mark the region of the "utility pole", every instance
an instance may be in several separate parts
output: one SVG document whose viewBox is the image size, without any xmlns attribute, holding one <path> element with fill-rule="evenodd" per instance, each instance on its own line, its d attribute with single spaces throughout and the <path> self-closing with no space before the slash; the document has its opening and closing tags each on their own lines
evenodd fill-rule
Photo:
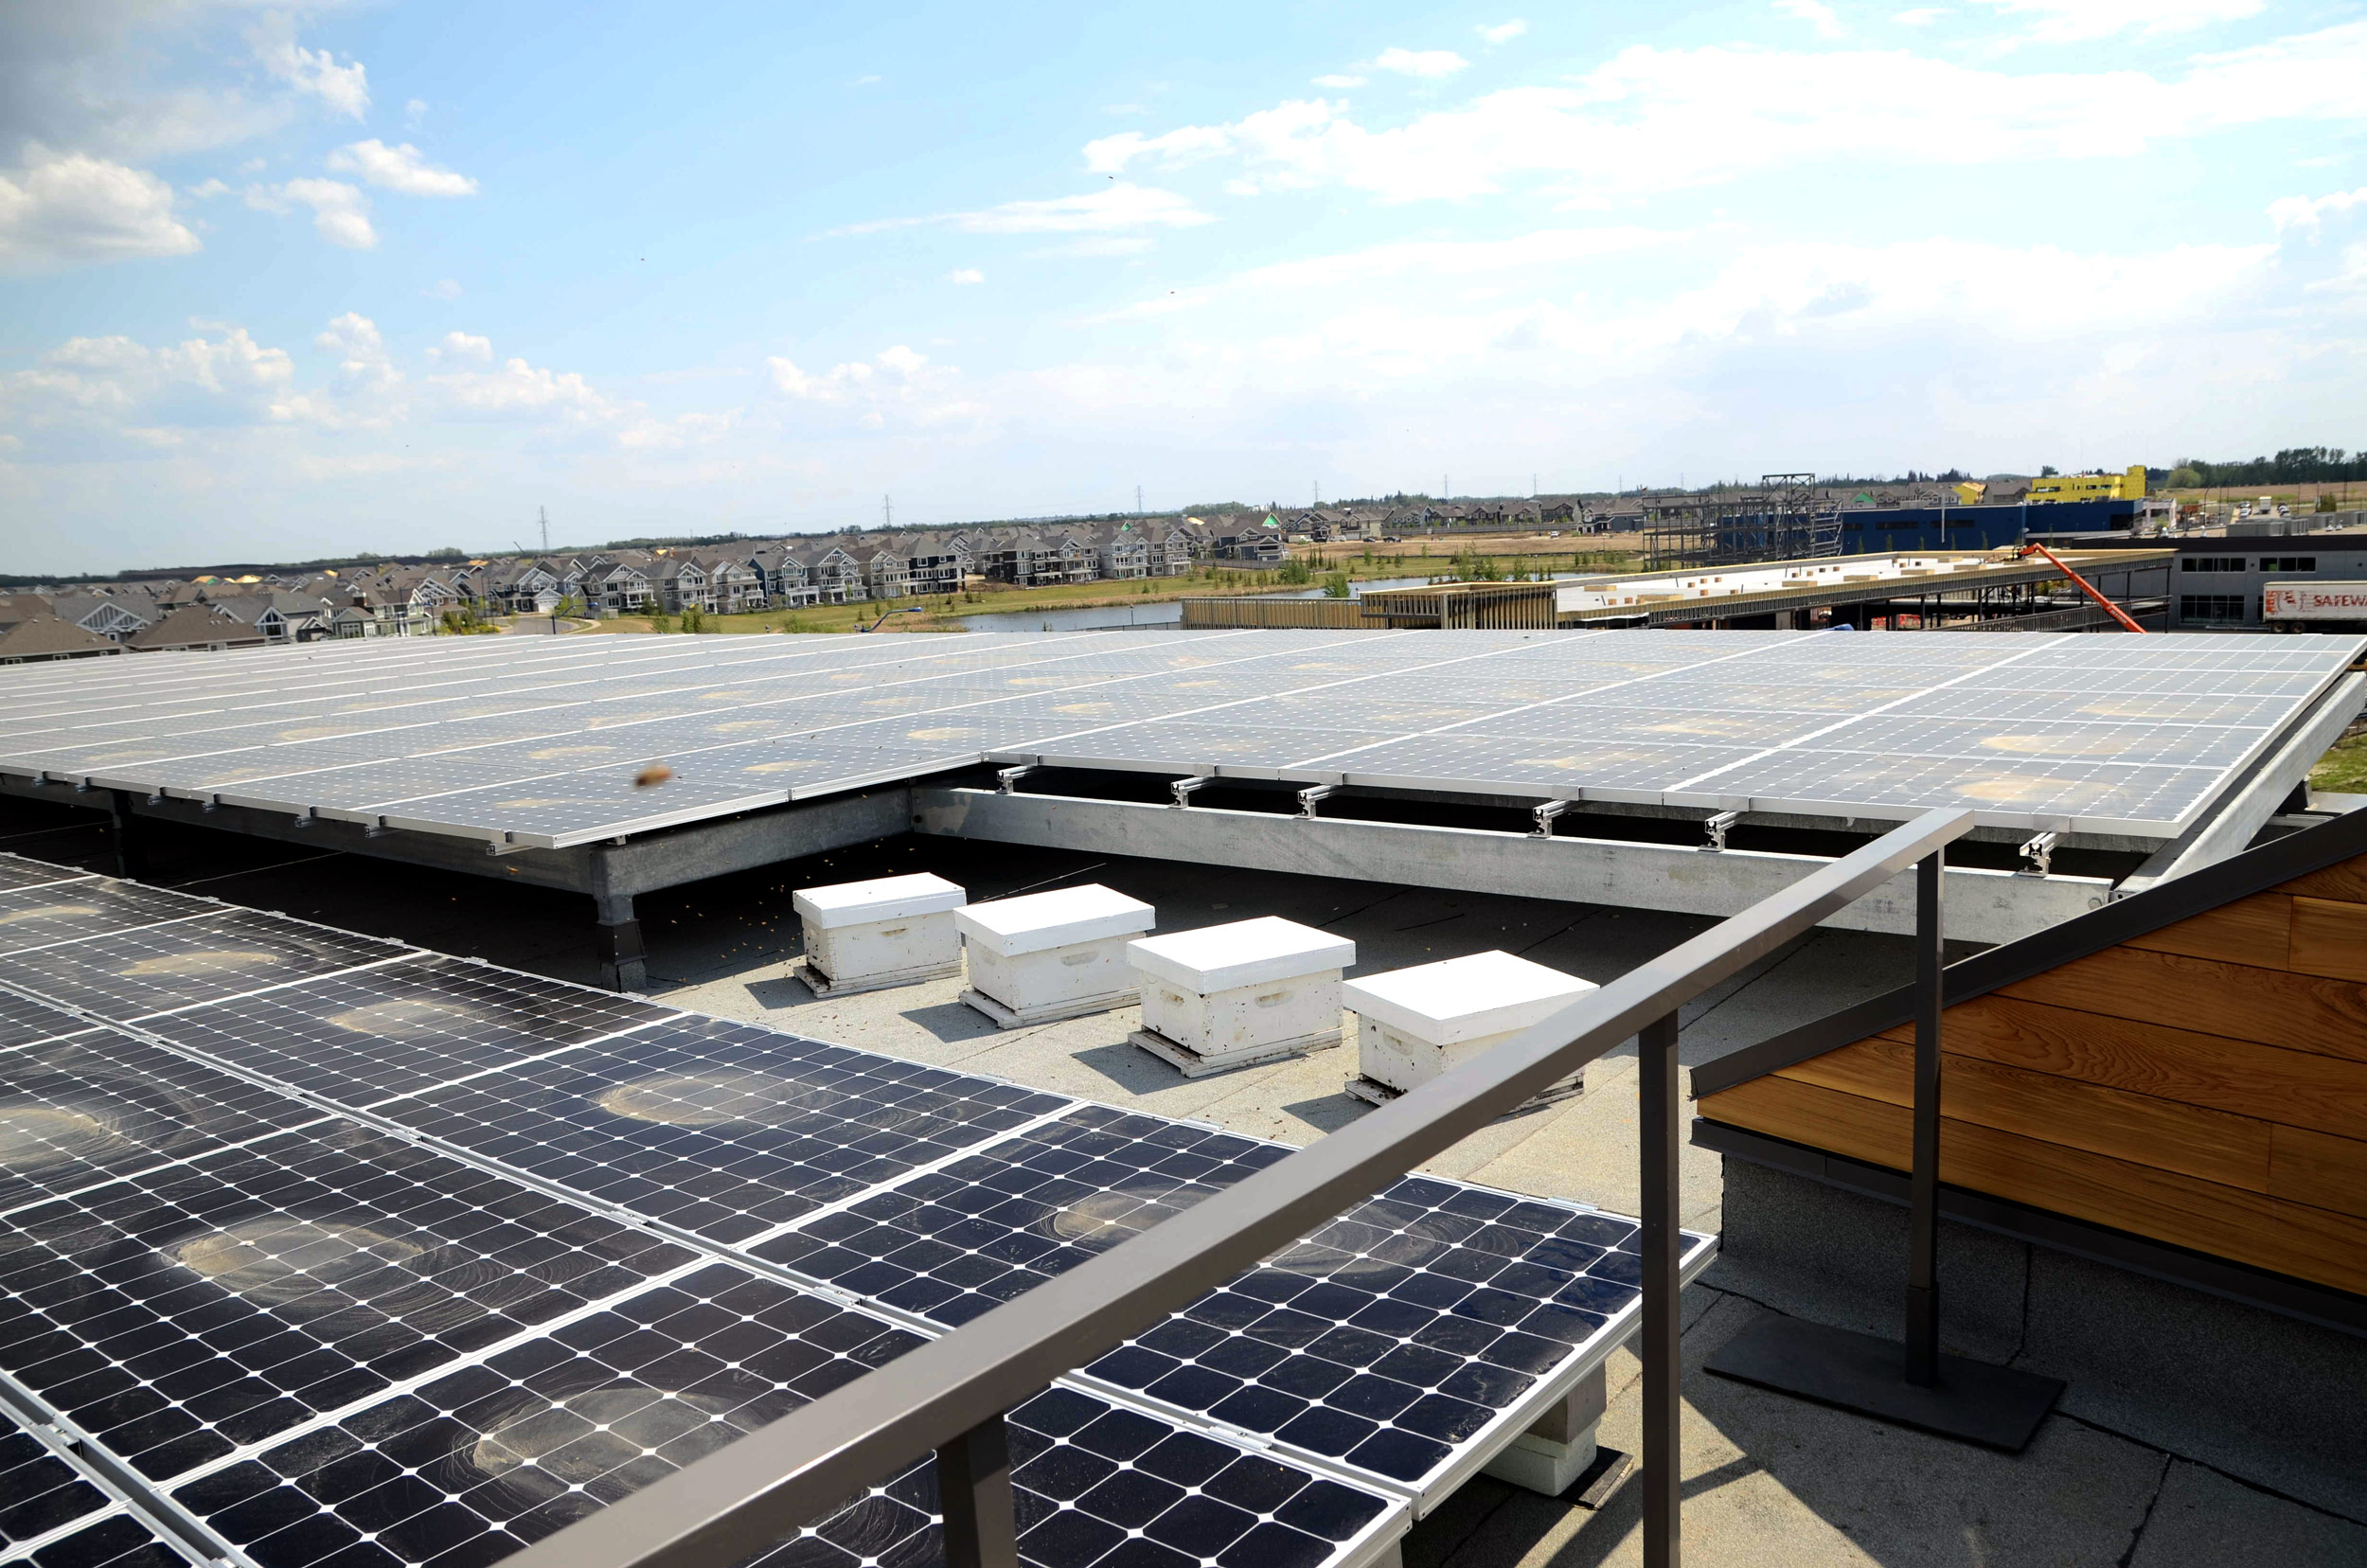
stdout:
<svg viewBox="0 0 2367 1568">
<path fill-rule="evenodd" d="M 893 525 L 892 499 L 889 495 L 883 494 L 883 518 L 885 526 L 892 529 Z"/>
<path fill-rule="evenodd" d="M 1451 490 L 1450 486 L 1450 475 L 1442 473 L 1442 482 L 1441 500 L 1445 501 L 1450 499 Z"/>
<path fill-rule="evenodd" d="M 1136 515 L 1142 515 L 1144 509 L 1143 488 L 1139 485 L 1135 489 L 1136 509 Z"/>
<path fill-rule="evenodd" d="M 538 507 L 538 517 L 541 535 L 542 550 L 544 555 L 548 555 L 550 548 L 546 508 Z"/>
</svg>

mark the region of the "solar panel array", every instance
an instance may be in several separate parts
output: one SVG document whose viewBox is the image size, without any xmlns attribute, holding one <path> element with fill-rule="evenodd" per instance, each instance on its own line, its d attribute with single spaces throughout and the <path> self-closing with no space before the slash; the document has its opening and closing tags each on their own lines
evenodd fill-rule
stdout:
<svg viewBox="0 0 2367 1568">
<path fill-rule="evenodd" d="M 0 1560 L 169 1565 L 225 1552 L 258 1568 L 488 1563 L 1094 1256 L 1290 1152 L 1282 1146 L 437 955 L 192 897 L 0 861 L 0 884 L 50 901 L 15 910 L 0 976 Z M 1050 1568 L 1359 1568 L 1607 1356 L 1638 1320 L 1636 1224 L 1586 1207 L 1411 1177 L 1023 1406 L 1011 1417 L 1023 1559 Z M 919 1462 L 762 1557 L 768 1567 L 865 1568 L 928 1561 L 937 1550 L 934 1470 Z M 1687 1270 L 1705 1265 L 1713 1241 L 1690 1237 Z"/>
<path fill-rule="evenodd" d="M 976 764 L 980 759 L 1849 816 L 1968 806 L 1988 825 L 2173 836 L 2198 819 L 2239 770 L 2358 656 L 2363 640 L 2342 636 L 1859 634 L 1826 632 L 1161 632 L 929 636 L 422 638 L 16 667 L 0 672 L 0 773 L 544 848 L 563 846 Z M 653 762 L 672 776 L 640 783 Z"/>
</svg>

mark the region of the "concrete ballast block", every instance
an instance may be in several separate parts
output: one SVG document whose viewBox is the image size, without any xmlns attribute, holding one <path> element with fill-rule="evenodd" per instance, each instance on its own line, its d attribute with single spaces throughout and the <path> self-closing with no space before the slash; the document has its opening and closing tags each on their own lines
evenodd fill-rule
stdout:
<svg viewBox="0 0 2367 1568">
<path fill-rule="evenodd" d="M 933 874 L 921 873 L 796 890 L 792 904 L 802 924 L 807 957 L 796 973 L 818 995 L 844 994 L 914 983 L 959 972 L 960 954 L 954 912 L 966 903 L 965 889 Z"/>
<path fill-rule="evenodd" d="M 1126 942 L 1155 925 L 1155 908 L 1097 883 L 986 902 L 960 910 L 954 918 L 968 951 L 970 986 L 960 999 L 1006 1028 L 1109 1010 L 1136 1001 L 1135 976 L 1126 961 Z"/>
<path fill-rule="evenodd" d="M 1356 961 L 1354 942 L 1287 919 L 1269 917 L 1130 942 L 1128 958 L 1142 980 L 1144 1028 L 1130 1037 L 1133 1042 L 1191 1077 L 1337 1045 L 1341 1036 L 1341 974 Z"/>
<path fill-rule="evenodd" d="M 1594 984 L 1498 950 L 1360 978 L 1344 986 L 1344 1004 L 1359 1016 L 1359 1078 L 1348 1082 L 1348 1093 L 1378 1103 L 1420 1086 L 1566 1007 L 1595 988 Z M 1538 1097 L 1541 1099 L 1567 1097 L 1580 1078 L 1576 1076 Z"/>
</svg>

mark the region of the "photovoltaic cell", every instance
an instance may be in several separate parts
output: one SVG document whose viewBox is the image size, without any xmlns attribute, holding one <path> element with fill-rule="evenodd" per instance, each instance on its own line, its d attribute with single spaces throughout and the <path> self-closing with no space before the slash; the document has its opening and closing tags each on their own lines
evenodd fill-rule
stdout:
<svg viewBox="0 0 2367 1568">
<path fill-rule="evenodd" d="M 1430 1178 L 1409 1178 L 1085 1371 L 1161 1402 L 1420 1489 L 1444 1475 L 1479 1434 L 1504 1424 L 1549 1381 L 1624 1337 L 1640 1274 L 1638 1229 L 1632 1221 Z M 1096 1106 L 863 1199 L 751 1249 L 756 1256 L 936 1323 L 955 1326 L 1009 1300 L 1290 1151 L 1228 1133 Z M 1710 1238 L 1692 1237 L 1687 1250 L 1699 1255 Z"/>
<path fill-rule="evenodd" d="M 692 1261 L 695 1254 L 518 1185 L 351 1126 L 289 1134 L 93 1187 L 0 1217 L 0 1367 L 150 1479 L 169 1479 L 580 1309 Z"/>
<path fill-rule="evenodd" d="M 29 1549 L 21 1559 L 37 1568 L 190 1568 L 201 1559 L 173 1546 L 161 1533 L 127 1511 L 119 1509 Z"/>
<path fill-rule="evenodd" d="M 274 1090 L 265 1089 L 116 1030 L 103 1030 L 20 1049 L 0 1064 L 0 1212 L 67 1194 L 120 1175 L 199 1155 L 324 1118 L 321 1112 Z"/>
<path fill-rule="evenodd" d="M 0 1050 L 79 1034 L 96 1028 L 97 1025 L 39 1001 L 0 989 Z"/>
<path fill-rule="evenodd" d="M 209 900 L 101 879 L 0 892 L 0 956 L 62 942 L 66 942 L 212 912 L 222 906 Z"/>
<path fill-rule="evenodd" d="M 410 951 L 400 944 L 350 935 L 256 911 L 223 909 L 171 923 L 103 935 L 19 954 L 7 965 L 10 980 L 51 1000 L 119 1022 L 391 958 Z"/>
<path fill-rule="evenodd" d="M 421 956 L 361 971 L 321 978 L 146 1020 L 141 1026 L 173 1042 L 307 1091 L 357 1106 L 413 1093 L 482 1070 L 680 1015 L 638 1000 L 438 956 Z"/>
<path fill-rule="evenodd" d="M 74 867 L 57 865 L 12 855 L 0 854 L 0 890 L 13 890 L 77 880 L 89 875 Z"/>
<path fill-rule="evenodd" d="M 377 1108 L 376 1114 L 483 1156 L 721 1243 L 740 1242 L 813 1210 L 988 1141 L 1074 1102 L 1060 1096 L 721 1020 L 685 1019 L 543 1058 Z"/>
<path fill-rule="evenodd" d="M 83 1528 L 113 1506 L 113 1500 L 86 1476 L 4 1413 L 0 1411 L 0 1560 L 14 1560 L 39 1542 L 80 1525 Z"/>
<path fill-rule="evenodd" d="M 862 1312 L 720 1263 L 571 1324 L 546 1340 L 512 1348 L 178 1487 L 173 1498 L 268 1568 L 383 1568 L 492 1560 L 597 1509 L 914 1347 L 919 1337 Z M 1399 1504 L 1064 1387 L 1020 1405 L 1007 1418 L 1022 1560 L 1041 1568 L 1210 1563 L 1229 1568 L 1320 1568 L 1386 1537 Z M 923 1460 L 755 1560 L 765 1568 L 925 1564 L 942 1556 L 934 1464 Z"/>
</svg>

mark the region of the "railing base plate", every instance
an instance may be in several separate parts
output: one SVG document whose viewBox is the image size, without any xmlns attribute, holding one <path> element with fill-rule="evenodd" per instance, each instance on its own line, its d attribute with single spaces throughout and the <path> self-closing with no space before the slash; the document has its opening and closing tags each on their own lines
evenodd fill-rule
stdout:
<svg viewBox="0 0 2367 1568">
<path fill-rule="evenodd" d="M 1946 1354 L 1940 1356 L 1938 1386 L 1919 1387 L 1904 1381 L 1904 1348 L 1899 1343 L 1791 1318 L 1770 1317 L 1742 1331 L 1708 1359 L 1707 1370 L 1728 1378 L 1953 1438 L 2016 1453 L 2023 1450 L 2066 1386 L 2061 1381 Z"/>
</svg>

